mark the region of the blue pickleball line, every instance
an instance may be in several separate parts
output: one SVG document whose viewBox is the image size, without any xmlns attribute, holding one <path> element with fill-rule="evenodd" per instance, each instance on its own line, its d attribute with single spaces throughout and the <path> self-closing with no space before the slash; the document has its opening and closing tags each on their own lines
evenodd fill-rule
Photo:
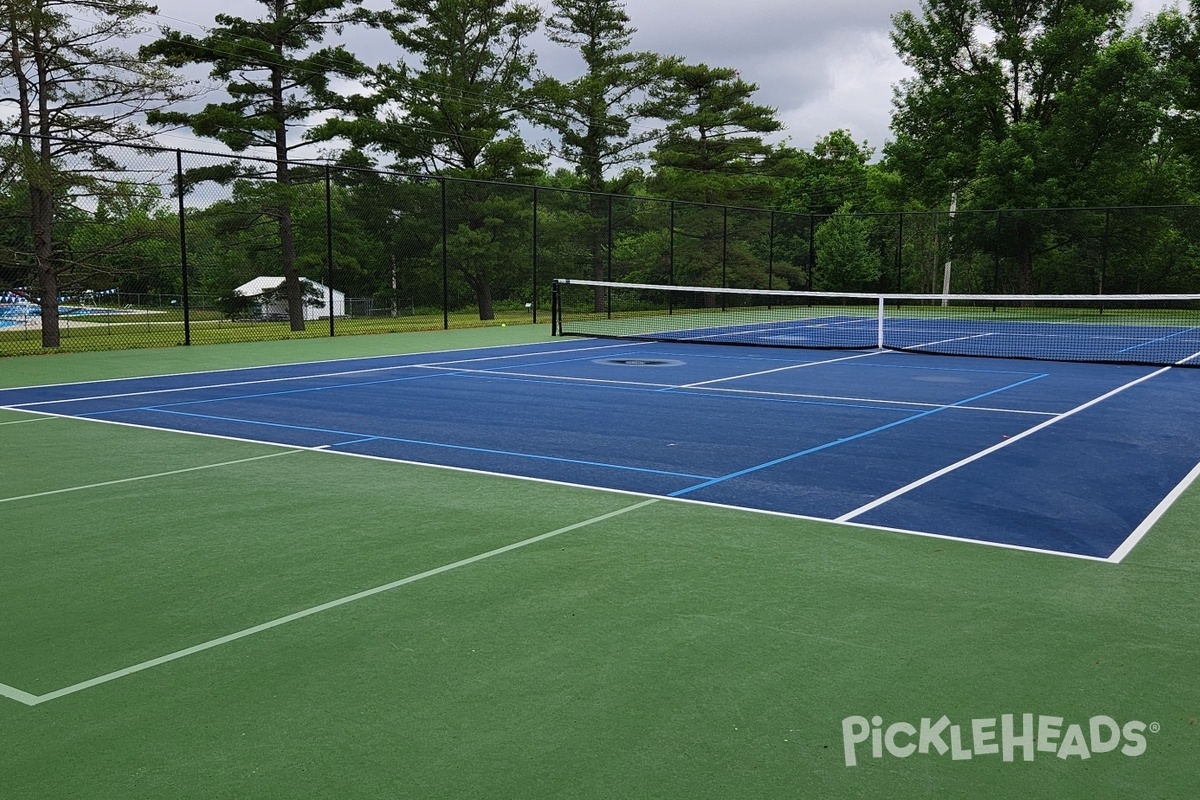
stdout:
<svg viewBox="0 0 1200 800">
<path fill-rule="evenodd" d="M 127 411 L 143 411 L 222 422 L 226 422 L 348 437 L 357 437 L 363 440 L 375 440 L 494 455 L 642 473 L 678 478 L 702 479 L 708 476 L 568 458 L 445 443 L 306 426 L 186 412 L 151 406 Z M 336 447 L 336 443 L 324 447 Z M 92 415 L 85 414 L 80 416 L 86 417 Z M 342 442 L 347 445 L 353 442 Z"/>
<path fill-rule="evenodd" d="M 1186 328 L 1176 332 L 1121 349 L 1116 352 L 1121 353 L 1143 347 L 1192 332 L 1198 330 L 1195 328 Z"/>
<path fill-rule="evenodd" d="M 672 492 L 667 496 L 678 497 L 739 477 L 769 468 L 795 459 L 876 434 L 941 412 L 945 410 L 976 401 L 1023 385 L 1048 376 L 1043 373 L 1012 384 L 946 405 L 914 414 L 904 418 L 850 436 L 844 437 L 722 476 L 709 479 L 689 487 Z"/>
</svg>

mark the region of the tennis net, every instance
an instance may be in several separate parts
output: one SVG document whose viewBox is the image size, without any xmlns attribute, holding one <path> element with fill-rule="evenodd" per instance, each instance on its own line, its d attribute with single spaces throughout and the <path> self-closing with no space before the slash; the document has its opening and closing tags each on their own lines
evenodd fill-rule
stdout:
<svg viewBox="0 0 1200 800">
<path fill-rule="evenodd" d="M 563 279 L 554 282 L 553 334 L 803 348 L 854 349 L 887 349 L 951 355 L 1161 365 L 1200 366 L 1200 294 L 1148 295 L 947 295 L 840 293 L 673 286 Z"/>
</svg>

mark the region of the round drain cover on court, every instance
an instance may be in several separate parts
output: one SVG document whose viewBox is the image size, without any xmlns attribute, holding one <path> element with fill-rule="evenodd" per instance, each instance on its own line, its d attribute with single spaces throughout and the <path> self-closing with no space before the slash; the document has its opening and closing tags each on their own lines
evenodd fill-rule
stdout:
<svg viewBox="0 0 1200 800">
<path fill-rule="evenodd" d="M 675 360 L 665 359 L 639 358 L 610 358 L 608 359 L 599 359 L 594 362 L 597 363 L 610 365 L 639 367 L 658 366 L 680 366 L 683 362 Z"/>
</svg>

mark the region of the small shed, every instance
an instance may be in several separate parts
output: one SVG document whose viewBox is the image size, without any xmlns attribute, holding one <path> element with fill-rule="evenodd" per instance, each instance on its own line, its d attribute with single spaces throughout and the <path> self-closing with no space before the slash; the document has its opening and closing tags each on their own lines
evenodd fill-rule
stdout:
<svg viewBox="0 0 1200 800">
<path fill-rule="evenodd" d="M 240 296 L 260 298 L 257 315 L 267 319 L 286 319 L 288 315 L 286 294 L 283 288 L 285 278 L 272 276 L 260 276 L 236 288 L 234 292 Z M 305 287 L 304 320 L 328 319 L 330 299 L 332 295 L 332 312 L 335 317 L 345 317 L 345 293 L 335 290 L 330 291 L 329 287 L 307 278 L 300 278 Z"/>
</svg>

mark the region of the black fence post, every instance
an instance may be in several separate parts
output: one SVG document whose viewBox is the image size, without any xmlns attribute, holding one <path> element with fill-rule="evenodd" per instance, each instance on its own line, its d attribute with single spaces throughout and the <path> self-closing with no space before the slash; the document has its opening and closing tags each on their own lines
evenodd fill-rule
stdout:
<svg viewBox="0 0 1200 800">
<path fill-rule="evenodd" d="M 607 220 L 606 245 L 607 249 L 606 256 L 606 280 L 613 281 L 613 244 L 614 240 L 613 233 L 613 196 L 610 192 L 607 197 Z"/>
<path fill-rule="evenodd" d="M 538 300 L 539 234 L 538 226 L 539 212 L 539 187 L 534 186 L 532 190 L 532 239 L 531 243 L 532 253 L 532 297 L 531 301 L 532 321 L 536 325 L 537 319 Z"/>
<path fill-rule="evenodd" d="M 442 299 L 443 321 L 443 329 L 448 331 L 449 327 L 448 307 L 449 303 L 449 297 L 448 240 L 447 180 L 444 177 L 439 178 L 441 197 L 441 247 L 442 269 L 442 285 L 443 295 Z"/>
<path fill-rule="evenodd" d="M 1003 211 L 998 209 L 996 213 L 996 229 L 994 259 L 993 293 L 1000 293 L 1000 288 L 1001 247 L 1003 232 Z"/>
<path fill-rule="evenodd" d="M 613 278 L 613 196 L 610 192 L 607 196 L 606 217 L 606 280 L 611 282 Z M 607 311 L 607 315 L 611 320 L 612 304 L 612 287 L 607 287 L 606 292 L 606 298 L 605 303 Z"/>
<path fill-rule="evenodd" d="M 325 188 L 325 198 L 326 224 L 325 228 L 327 269 L 327 305 L 329 317 L 329 337 L 335 336 L 334 305 L 334 265 L 333 252 L 331 178 L 330 168 L 328 164 L 324 168 Z"/>
<path fill-rule="evenodd" d="M 191 346 L 190 315 L 189 273 L 187 253 L 185 206 L 184 198 L 185 192 L 185 184 L 182 165 L 182 152 L 179 148 L 175 150 L 177 171 L 176 178 L 177 185 L 180 246 L 181 276 L 184 337 L 184 346 Z"/>
<path fill-rule="evenodd" d="M 769 212 L 769 235 L 768 258 L 768 290 L 773 289 L 773 268 L 775 240 L 775 229 L 776 215 L 774 209 Z"/>
<path fill-rule="evenodd" d="M 728 206 L 722 206 L 723 213 L 722 248 L 722 267 L 721 288 L 727 288 L 728 241 L 728 224 L 729 210 Z M 723 294 L 722 309 L 724 310 L 725 306 Z"/>
<path fill-rule="evenodd" d="M 1101 259 L 1099 279 L 1098 294 L 1104 294 L 1104 285 L 1105 281 L 1109 246 L 1111 231 L 1111 209 L 1105 209 L 1105 225 L 1101 250 Z"/>
<path fill-rule="evenodd" d="M 809 220 L 808 262 L 807 267 L 807 289 L 813 290 L 813 286 L 814 264 L 816 259 L 815 244 L 815 214 L 809 213 Z"/>
<path fill-rule="evenodd" d="M 669 242 L 668 265 L 668 285 L 675 286 L 675 281 L 674 273 L 675 259 L 675 200 L 669 201 Z M 673 307 L 674 293 L 668 291 L 668 315 L 673 314 Z"/>
</svg>

